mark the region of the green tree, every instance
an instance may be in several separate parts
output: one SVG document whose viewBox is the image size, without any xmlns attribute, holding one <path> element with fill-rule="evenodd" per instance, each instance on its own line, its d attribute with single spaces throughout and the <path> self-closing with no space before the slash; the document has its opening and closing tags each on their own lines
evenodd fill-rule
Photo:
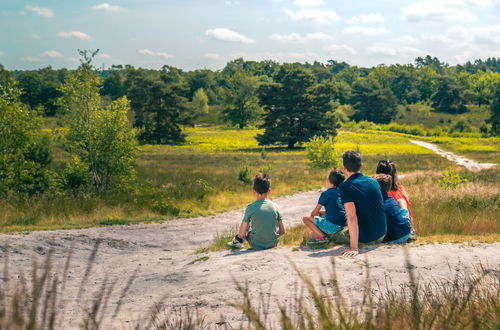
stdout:
<svg viewBox="0 0 500 330">
<path fill-rule="evenodd" d="M 14 82 L 10 81 L 7 87 L 0 88 L 0 194 L 11 192 L 18 194 L 31 194 L 40 193 L 48 189 L 55 174 L 47 168 L 51 161 L 50 142 L 49 136 L 42 131 L 43 125 L 42 119 L 37 111 L 28 109 L 19 99 L 20 91 L 16 87 Z"/>
<path fill-rule="evenodd" d="M 259 98 L 257 92 L 259 82 L 258 78 L 242 72 L 236 72 L 226 80 L 225 86 L 221 88 L 222 102 L 222 112 L 224 120 L 225 121 L 237 126 L 241 129 L 256 121 L 262 112 L 262 110 L 259 104 Z"/>
<path fill-rule="evenodd" d="M 100 193 L 115 190 L 124 190 L 135 176 L 135 164 L 137 156 L 135 133 L 130 126 L 127 115 L 130 109 L 129 102 L 124 96 L 105 107 L 99 93 L 102 80 L 93 70 L 91 63 L 93 57 L 96 53 L 80 52 L 84 59 L 78 70 L 69 73 L 60 89 L 62 95 L 60 103 L 68 129 L 66 136 L 65 145 L 66 150 L 73 156 L 77 163 L 83 163 L 87 169 L 90 177 L 89 188 L 94 191 Z"/>
<path fill-rule="evenodd" d="M 435 93 L 431 98 L 432 102 L 432 107 L 437 111 L 451 113 L 463 113 L 467 111 L 465 104 L 464 96 L 463 91 L 456 83 L 452 77 L 444 76 L 438 79 L 437 85 L 437 89 Z"/>
<path fill-rule="evenodd" d="M 203 88 L 199 88 L 194 94 L 192 99 L 192 103 L 194 108 L 197 113 L 202 114 L 207 114 L 209 110 L 208 99 L 208 97 L 204 91 Z"/>
<path fill-rule="evenodd" d="M 439 76 L 437 72 L 430 66 L 426 66 L 419 68 L 416 72 L 417 77 L 416 78 L 416 87 L 420 95 L 420 101 L 426 101 L 430 100 L 432 96 L 435 92 L 437 88 L 437 79 Z"/>
<path fill-rule="evenodd" d="M 182 132 L 181 125 L 191 125 L 196 115 L 192 109 L 188 105 L 187 100 L 184 96 L 187 92 L 187 85 L 181 74 L 180 70 L 169 66 L 165 66 L 158 72 L 150 72 L 142 71 L 134 77 L 128 96 L 130 98 L 132 107 L 135 113 L 136 120 L 134 125 L 140 129 L 139 139 L 143 142 L 148 143 L 165 144 L 185 141 Z"/>
<path fill-rule="evenodd" d="M 283 143 L 292 149 L 296 143 L 309 141 L 313 136 L 335 136 L 337 126 L 333 118 L 332 90 L 334 86 L 326 82 L 317 85 L 314 75 L 300 66 L 285 63 L 277 72 L 273 78 L 273 82 L 264 84 L 259 87 L 260 102 L 265 111 L 264 122 L 260 127 L 265 129 L 264 133 L 257 136 L 258 144 L 265 145 Z"/>
<path fill-rule="evenodd" d="M 397 101 L 392 91 L 388 88 L 382 88 L 378 81 L 368 78 L 360 78 L 354 83 L 351 101 L 355 113 L 350 118 L 356 121 L 368 120 L 372 122 L 385 124 L 390 122 L 395 116 L 397 112 Z"/>
<path fill-rule="evenodd" d="M 490 109 L 491 115 L 488 121 L 492 126 L 492 133 L 496 136 L 500 136 L 500 82 L 496 84 L 496 86 L 495 91 L 492 102 L 490 106 Z"/>
</svg>

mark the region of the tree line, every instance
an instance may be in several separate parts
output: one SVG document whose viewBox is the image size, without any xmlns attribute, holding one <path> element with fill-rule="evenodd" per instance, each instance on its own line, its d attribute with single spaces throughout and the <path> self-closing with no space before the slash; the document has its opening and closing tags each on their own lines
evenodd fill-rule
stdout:
<svg viewBox="0 0 500 330">
<path fill-rule="evenodd" d="M 380 65 L 369 69 L 331 60 L 326 63 L 289 63 L 281 64 L 270 60 L 262 61 L 246 61 L 240 58 L 229 62 L 220 72 L 204 69 L 185 72 L 172 66 L 164 66 L 158 70 L 136 68 L 130 65 L 112 66 L 109 70 L 95 71 L 101 78 L 99 94 L 108 103 L 126 96 L 135 115 L 134 126 L 139 130 L 139 140 L 143 143 L 167 144 L 183 141 L 182 126 L 195 124 L 199 118 L 209 116 L 209 109 L 219 109 L 215 115 L 223 121 L 240 128 L 255 124 L 264 129 L 264 133 L 256 138 L 262 145 L 278 143 L 293 147 L 296 143 L 308 141 L 313 135 L 333 135 L 339 120 L 369 121 L 383 124 L 391 122 L 397 114 L 397 106 L 418 103 L 427 103 L 436 111 L 454 114 L 466 113 L 468 104 L 490 107 L 491 113 L 488 130 L 491 135 L 500 135 L 498 104 L 500 77 L 500 58 L 492 58 L 451 66 L 435 57 L 417 57 L 412 65 Z M 17 81 L 20 91 L 20 100 L 31 109 L 37 109 L 46 116 L 58 115 L 63 111 L 57 101 L 62 95 L 60 87 L 73 71 L 64 69 L 54 70 L 49 67 L 34 71 L 11 72 L 0 67 L 0 81 L 9 77 Z M 351 105 L 352 111 L 348 116 L 336 110 L 340 105 Z"/>
</svg>

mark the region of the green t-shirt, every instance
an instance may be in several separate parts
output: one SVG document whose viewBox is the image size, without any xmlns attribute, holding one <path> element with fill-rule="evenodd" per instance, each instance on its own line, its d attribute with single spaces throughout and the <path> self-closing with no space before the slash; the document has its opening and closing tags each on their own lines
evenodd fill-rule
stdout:
<svg viewBox="0 0 500 330">
<path fill-rule="evenodd" d="M 248 240 L 251 246 L 256 249 L 266 249 L 275 247 L 278 243 L 279 231 L 279 223 L 282 219 L 277 206 L 275 203 L 268 199 L 257 200 L 246 207 L 243 222 L 249 222 L 249 228 Z"/>
</svg>

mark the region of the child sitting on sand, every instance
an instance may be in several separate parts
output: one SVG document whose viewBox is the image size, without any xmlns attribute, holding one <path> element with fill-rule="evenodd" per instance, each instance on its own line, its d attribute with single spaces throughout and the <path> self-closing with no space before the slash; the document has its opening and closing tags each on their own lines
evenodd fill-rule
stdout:
<svg viewBox="0 0 500 330">
<path fill-rule="evenodd" d="M 303 221 L 307 228 L 310 230 L 309 237 L 315 243 L 321 243 L 329 241 L 325 235 L 334 234 L 341 231 L 346 225 L 346 215 L 344 207 L 341 201 L 337 186 L 345 180 L 345 175 L 340 169 L 332 169 L 326 179 L 326 190 L 322 192 L 316 206 L 312 211 L 310 215 L 303 217 Z M 320 210 L 324 207 L 324 211 Z"/>
<path fill-rule="evenodd" d="M 267 198 L 270 193 L 270 181 L 266 174 L 260 173 L 254 177 L 252 192 L 256 195 L 257 200 L 246 207 L 244 216 L 238 233 L 228 245 L 234 248 L 241 249 L 244 238 L 246 238 L 253 249 L 267 249 L 275 247 L 278 242 L 278 238 L 285 233 L 285 228 L 279 211 L 277 205 Z"/>
<path fill-rule="evenodd" d="M 401 208 L 398 204 L 392 197 L 388 196 L 388 192 L 392 185 L 392 176 L 385 174 L 378 174 L 374 177 L 380 185 L 384 202 L 384 208 L 386 213 L 387 223 L 387 232 L 383 242 L 391 244 L 403 243 L 407 241 L 411 234 L 411 228 L 409 214 L 403 202 Z"/>
<path fill-rule="evenodd" d="M 407 193 L 403 187 L 398 181 L 396 164 L 390 160 L 380 160 L 377 166 L 376 170 L 376 174 L 386 174 L 391 176 L 392 180 L 391 186 L 388 192 L 388 196 L 392 197 L 402 208 L 406 208 L 408 210 L 410 221 L 412 228 L 414 227 L 413 219 L 413 215 L 411 211 L 411 207 Z"/>
</svg>

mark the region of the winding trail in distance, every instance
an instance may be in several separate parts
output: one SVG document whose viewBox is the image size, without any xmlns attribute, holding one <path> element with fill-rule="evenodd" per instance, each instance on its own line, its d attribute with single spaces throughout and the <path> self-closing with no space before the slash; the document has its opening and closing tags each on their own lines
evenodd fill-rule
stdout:
<svg viewBox="0 0 500 330">
<path fill-rule="evenodd" d="M 472 171 L 478 171 L 491 168 L 497 165 L 493 163 L 480 163 L 465 157 L 457 155 L 454 153 L 442 150 L 434 144 L 426 142 L 415 140 L 410 140 L 410 142 L 416 144 L 425 148 L 431 150 L 435 153 L 451 161 L 456 163 L 458 165 L 463 166 Z"/>
</svg>

